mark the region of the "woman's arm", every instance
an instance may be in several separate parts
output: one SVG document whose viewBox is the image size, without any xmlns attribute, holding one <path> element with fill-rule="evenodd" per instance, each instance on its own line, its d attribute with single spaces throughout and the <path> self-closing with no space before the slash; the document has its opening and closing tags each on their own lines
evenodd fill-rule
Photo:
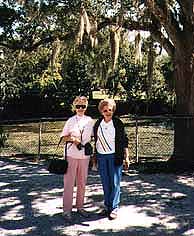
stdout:
<svg viewBox="0 0 194 236">
<path fill-rule="evenodd" d="M 124 148 L 124 156 L 123 165 L 123 169 L 124 171 L 128 171 L 130 162 L 129 159 L 129 153 L 128 148 Z"/>
<path fill-rule="evenodd" d="M 66 142 L 71 142 L 77 145 L 80 143 L 80 139 L 74 136 L 68 135 L 64 136 L 63 137 L 63 141 Z"/>
</svg>

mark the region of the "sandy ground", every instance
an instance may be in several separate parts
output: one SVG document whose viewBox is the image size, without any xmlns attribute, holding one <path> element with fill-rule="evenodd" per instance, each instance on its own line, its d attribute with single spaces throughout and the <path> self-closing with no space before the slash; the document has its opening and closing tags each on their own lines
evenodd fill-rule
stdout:
<svg viewBox="0 0 194 236">
<path fill-rule="evenodd" d="M 100 217 L 97 213 L 99 209 L 103 204 L 103 194 L 98 173 L 90 171 L 88 179 L 85 208 L 90 212 L 90 218 L 87 219 L 79 216 L 73 211 L 73 220 L 67 223 L 62 216 L 62 203 L 63 181 L 62 176 L 52 175 L 47 172 L 44 163 L 39 164 L 18 160 L 4 158 L 0 158 L 0 236 L 21 236 L 25 235 L 32 236 L 106 236 L 164 236 L 168 235 L 173 236 L 194 236 L 194 174 L 139 174 L 131 171 L 129 174 L 124 176 L 121 184 L 122 198 L 118 219 L 111 221 L 105 217 Z"/>
</svg>

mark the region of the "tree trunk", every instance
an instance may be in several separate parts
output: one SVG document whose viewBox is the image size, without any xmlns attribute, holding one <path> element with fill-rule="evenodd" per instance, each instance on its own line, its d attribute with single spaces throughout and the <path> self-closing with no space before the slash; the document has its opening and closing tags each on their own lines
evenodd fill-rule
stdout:
<svg viewBox="0 0 194 236">
<path fill-rule="evenodd" d="M 182 163 L 194 163 L 194 68 L 193 70 L 194 64 L 194 54 L 192 50 L 191 43 L 187 42 L 176 49 L 174 60 L 176 85 L 175 84 L 176 96 L 176 114 L 177 118 L 175 118 L 175 125 L 174 148 L 174 152 L 171 160 L 176 161 L 185 161 Z"/>
</svg>

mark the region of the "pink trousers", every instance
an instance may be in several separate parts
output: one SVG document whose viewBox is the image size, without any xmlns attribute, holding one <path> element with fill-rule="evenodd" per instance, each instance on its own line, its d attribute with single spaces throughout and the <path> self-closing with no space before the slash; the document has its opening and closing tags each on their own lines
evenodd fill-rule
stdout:
<svg viewBox="0 0 194 236">
<path fill-rule="evenodd" d="M 69 163 L 67 172 L 64 176 L 64 183 L 63 202 L 63 208 L 64 212 L 71 211 L 73 206 L 73 196 L 74 186 L 76 182 L 77 193 L 76 191 L 76 208 L 79 209 L 83 208 L 84 203 L 84 199 L 86 183 L 87 179 L 88 171 L 89 159 L 78 159 L 68 158 L 68 163 Z"/>
</svg>

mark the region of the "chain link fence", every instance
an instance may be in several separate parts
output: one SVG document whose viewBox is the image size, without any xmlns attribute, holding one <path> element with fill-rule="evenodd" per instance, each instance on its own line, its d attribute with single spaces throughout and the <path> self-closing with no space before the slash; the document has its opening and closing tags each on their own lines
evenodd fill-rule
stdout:
<svg viewBox="0 0 194 236">
<path fill-rule="evenodd" d="M 7 136 L 7 139 L 3 148 L 1 148 L 1 156 L 12 156 L 19 155 L 24 157 L 29 156 L 35 157 L 40 159 L 45 156 L 49 156 L 54 154 L 59 140 L 59 136 L 67 119 L 39 119 L 41 120 L 19 121 L 16 123 L 9 121 L 5 121 L 0 123 L 2 129 Z M 160 116 L 156 117 L 132 117 L 126 116 L 121 118 L 124 122 L 129 139 L 129 150 L 131 161 L 139 162 L 140 161 L 148 161 L 152 159 L 159 160 L 165 160 L 172 156 L 174 144 L 174 124 L 173 119 Z M 63 147 L 61 144 L 56 154 L 63 155 Z"/>
</svg>

